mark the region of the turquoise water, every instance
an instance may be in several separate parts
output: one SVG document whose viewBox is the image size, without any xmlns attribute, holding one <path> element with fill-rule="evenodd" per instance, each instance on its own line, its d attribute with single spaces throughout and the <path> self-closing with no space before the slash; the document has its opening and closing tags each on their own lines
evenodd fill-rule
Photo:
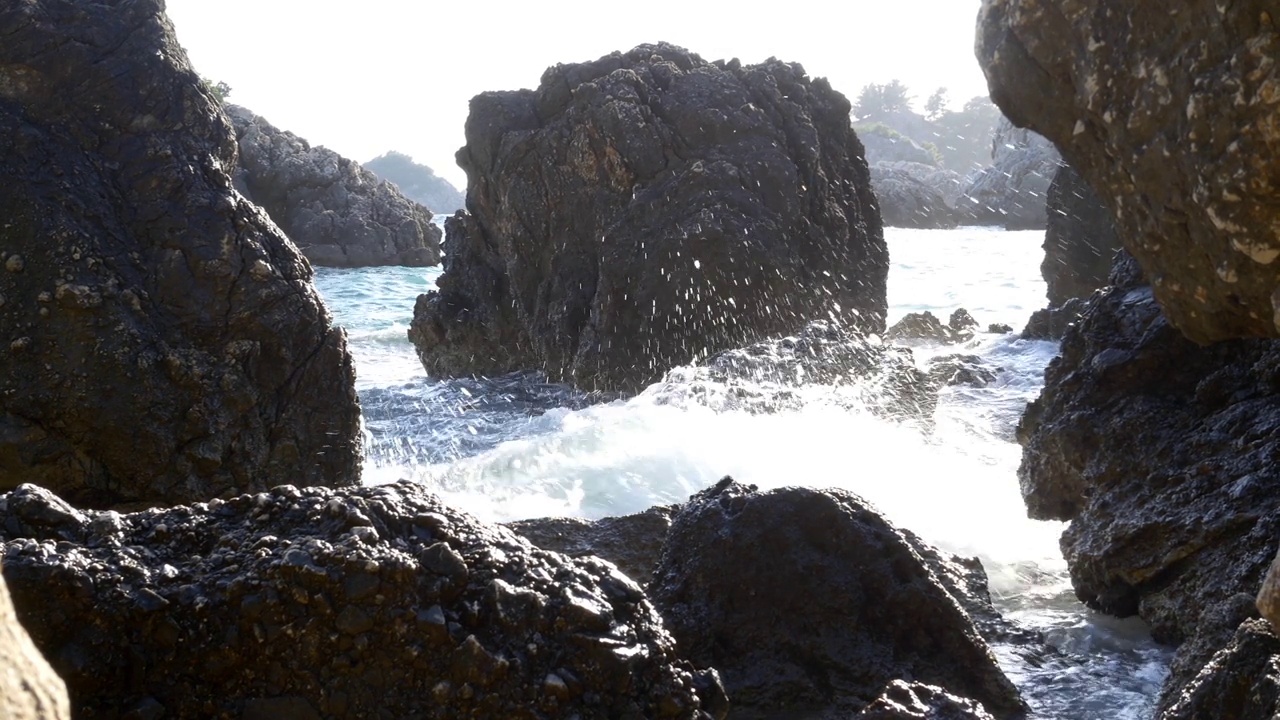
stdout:
<svg viewBox="0 0 1280 720">
<path fill-rule="evenodd" d="M 1028 663 L 1012 648 L 994 648 L 1040 718 L 1145 718 L 1165 672 L 1168 654 L 1153 644 L 1141 623 L 1096 617 L 1074 600 L 1057 543 L 1062 525 L 1027 520 L 1015 476 L 1021 452 L 1012 435 L 1025 404 L 1039 393 L 1044 365 L 1056 354 L 1056 343 L 1021 340 L 1014 335 L 982 334 L 964 347 L 914 346 L 919 363 L 939 354 L 974 353 L 1001 370 L 988 388 L 944 388 L 930 436 L 835 399 L 843 390 L 814 384 L 801 390 L 805 402 L 796 410 L 771 414 L 720 411 L 696 402 L 671 403 L 672 388 L 686 375 L 678 371 L 632 400 L 593 405 L 576 393 L 526 375 L 484 380 L 436 381 L 426 376 L 405 334 L 417 295 L 433 287 L 439 269 L 375 268 L 352 270 L 318 269 L 317 283 L 338 323 L 346 328 L 355 360 L 367 434 L 366 483 L 408 478 L 425 484 L 476 516 L 498 521 L 549 515 L 604 516 L 638 511 L 655 504 L 681 501 L 725 475 L 766 488 L 794 484 L 844 487 L 871 501 L 895 523 L 950 551 L 983 558 L 998 605 L 1019 624 L 1041 631 L 1064 655 L 1054 662 Z M 969 228 L 943 231 L 900 230 L 886 229 L 892 260 L 889 282 L 890 323 L 908 312 L 930 310 L 944 319 L 962 305 L 983 325 L 1002 322 L 1019 330 L 1033 310 L 1043 306 L 1045 289 L 1039 273 L 1042 233 Z"/>
</svg>

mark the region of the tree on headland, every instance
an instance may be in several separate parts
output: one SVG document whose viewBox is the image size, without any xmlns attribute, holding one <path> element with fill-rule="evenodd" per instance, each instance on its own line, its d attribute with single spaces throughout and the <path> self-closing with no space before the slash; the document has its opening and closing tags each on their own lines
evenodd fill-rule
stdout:
<svg viewBox="0 0 1280 720">
<path fill-rule="evenodd" d="M 947 97 L 947 89 L 944 87 L 939 87 L 929 98 L 924 106 L 926 118 L 932 121 L 936 121 L 941 118 L 947 107 L 949 101 Z"/>
<path fill-rule="evenodd" d="M 215 82 L 205 77 L 201 77 L 201 81 L 209 91 L 220 103 L 225 104 L 232 89 L 227 83 L 221 81 Z"/>
<path fill-rule="evenodd" d="M 905 111 L 909 111 L 912 99 L 906 86 L 895 78 L 887 84 L 869 84 L 863 88 L 854 104 L 854 114 L 862 121 L 875 121 Z"/>
</svg>

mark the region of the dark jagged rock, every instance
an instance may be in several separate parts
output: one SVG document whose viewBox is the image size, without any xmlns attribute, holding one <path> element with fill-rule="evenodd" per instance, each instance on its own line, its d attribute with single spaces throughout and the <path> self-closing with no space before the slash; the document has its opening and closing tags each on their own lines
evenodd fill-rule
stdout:
<svg viewBox="0 0 1280 720">
<path fill-rule="evenodd" d="M 676 508 L 672 506 L 657 506 L 636 514 L 590 521 L 579 518 L 545 518 L 510 522 L 506 526 L 539 547 L 575 557 L 591 555 L 613 562 L 619 569 L 642 586 L 648 583 L 660 554 Z"/>
<path fill-rule="evenodd" d="M 278 129 L 243 107 L 229 105 L 225 109 L 235 128 L 239 152 L 238 182 L 246 195 L 264 208 L 314 265 L 353 267 L 380 265 L 432 266 L 440 263 L 440 228 L 431 222 L 431 211 L 406 197 L 395 185 L 388 184 L 363 166 L 321 146 L 314 147 L 292 133 Z"/>
<path fill-rule="evenodd" d="M 18 620 L 4 580 L 0 576 L 0 718 L 7 720 L 68 720 L 71 716 L 65 685 L 31 642 L 30 638 Z"/>
<path fill-rule="evenodd" d="M 474 521 L 410 482 L 344 491 L 286 486 L 224 501 L 128 514 L 76 511 L 34 485 L 0 496 L 0 535 L 5 574 L 23 622 L 66 680 L 78 718 L 122 717 L 145 708 L 168 717 L 556 717 L 691 718 L 724 717 L 724 694 L 713 671 L 696 672 L 676 658 L 673 642 L 639 588 L 609 565 L 592 559 L 576 560 L 535 548 L 506 529 Z"/>
<path fill-rule="evenodd" d="M 1079 321 L 1086 304 L 1084 300 L 1077 298 L 1073 298 L 1064 302 L 1061 306 L 1045 308 L 1035 311 L 1029 319 L 1021 334 L 1022 339 L 1047 340 L 1061 340 L 1071 326 Z"/>
<path fill-rule="evenodd" d="M 1000 226 L 1010 229 L 1038 229 L 1046 227 L 1046 197 L 1052 179 L 1061 161 L 1057 151 L 1049 141 L 1033 133 L 1015 127 L 1005 118 L 1001 118 L 992 142 L 992 164 L 976 175 L 964 191 L 964 196 L 957 204 L 963 223 Z"/>
<path fill-rule="evenodd" d="M 996 380 L 1001 368 L 990 368 L 980 356 L 955 354 L 931 358 L 929 365 L 929 375 L 937 385 L 944 386 L 964 385 L 974 387 L 985 387 Z"/>
<path fill-rule="evenodd" d="M 180 502 L 266 487 L 288 480 L 300 484 L 347 484 L 357 482 L 360 453 L 359 411 L 344 333 L 334 327 L 311 283 L 310 267 L 267 217 L 235 192 L 225 169 L 234 166 L 235 143 L 231 128 L 179 47 L 159 0 L 95 3 L 66 0 L 33 0 L 0 5 L 0 187 L 0 474 L 0 490 L 30 481 L 53 488 L 75 503 Z"/>
<path fill-rule="evenodd" d="M 1159 715 L 1160 720 L 1271 720 L 1280 714 L 1280 672 L 1275 661 L 1280 654 L 1280 638 L 1266 620 L 1254 619 L 1241 624 L 1225 647 L 1220 650 L 1187 687 L 1169 710 Z"/>
<path fill-rule="evenodd" d="M 1036 0 L 985 0 L 979 21 L 977 53 L 995 101 L 1010 119 L 1051 139 L 1112 210 L 1121 240 L 1151 278 L 1155 295 L 1176 327 L 1196 342 L 1280 335 L 1280 166 L 1273 161 L 1280 143 L 1280 29 L 1275 0 L 1192 0 L 1175 5 L 1078 0 L 1051 6 Z"/>
<path fill-rule="evenodd" d="M 1156 711 L 1152 716 L 1158 718 L 1185 695 L 1188 689 L 1230 640 L 1242 623 L 1257 617 L 1258 613 L 1252 602 L 1253 598 L 1248 593 L 1238 593 L 1222 601 L 1211 605 L 1201 612 L 1195 624 L 1195 632 L 1180 645 L 1169 666 L 1169 675 L 1157 703 Z"/>
<path fill-rule="evenodd" d="M 468 175 L 468 214 L 447 221 L 445 268 L 438 291 L 419 298 L 410 334 L 429 373 L 440 375 L 496 374 L 534 367 L 586 389 L 639 391 L 673 367 L 763 338 L 794 331 L 806 320 L 829 317 L 862 331 L 883 332 L 888 255 L 862 149 L 849 124 L 850 103 L 824 80 L 810 80 L 799 65 L 774 60 L 745 68 L 735 61 L 710 63 L 683 49 L 662 43 L 547 70 L 538 90 L 481 94 L 473 99 L 459 162 Z"/>
<path fill-rule="evenodd" d="M 1065 333 L 1060 357 L 1047 367 L 1043 395 L 1029 406 L 1017 433 L 1024 450 L 1019 477 L 1031 517 L 1072 521 L 1061 541 L 1076 592 L 1087 604 L 1114 615 L 1141 615 L 1159 640 L 1176 643 L 1204 631 L 1203 614 L 1238 594 L 1254 595 L 1280 540 L 1280 497 L 1272 489 L 1280 422 L 1280 344 L 1267 340 L 1238 340 L 1200 348 L 1167 322 L 1134 260 L 1122 253 L 1107 288 L 1088 299 L 1081 320 Z M 1198 645 L 1220 648 L 1228 637 L 1203 638 Z M 1169 689 L 1176 694 L 1181 676 L 1173 676 Z"/>
<path fill-rule="evenodd" d="M 909 677 L 982 702 L 997 717 L 1018 717 L 1025 711 L 1015 688 L 1002 673 L 966 611 L 924 558 L 917 540 L 896 530 L 855 496 L 845 492 L 790 488 L 761 493 L 727 479 L 694 497 L 676 514 L 650 592 L 684 654 L 699 663 L 714 662 L 732 699 L 735 718 L 796 717 L 834 717 L 859 711 L 876 699 L 889 681 Z"/>
<path fill-rule="evenodd" d="M 988 325 L 987 332 L 991 334 L 1007 334 L 1013 332 L 1012 326 L 1002 323 L 996 323 Z"/>
<path fill-rule="evenodd" d="M 929 311 L 918 313 L 909 313 L 891 327 L 886 334 L 886 338 L 898 340 L 922 340 L 940 343 L 961 343 L 973 339 L 978 324 L 964 307 L 954 311 L 945 325 Z"/>
<path fill-rule="evenodd" d="M 955 210 L 948 202 L 942 188 L 936 187 L 933 182 L 947 183 L 946 176 L 948 172 L 913 163 L 880 163 L 871 164 L 871 181 L 880 204 L 884 226 L 928 229 L 956 227 L 957 223 Z"/>
<path fill-rule="evenodd" d="M 402 153 L 392 151 L 364 163 L 364 167 L 386 181 L 393 183 L 407 197 L 437 214 L 451 214 L 465 207 L 465 195 L 444 178 L 437 176 L 430 167 L 414 162 L 412 158 Z"/>
<path fill-rule="evenodd" d="M 938 687 L 915 682 L 894 680 L 879 697 L 855 716 L 852 720 L 993 720 L 980 703 L 953 695 Z"/>
<path fill-rule="evenodd" d="M 1106 284 L 1114 256 L 1120 245 L 1110 211 L 1102 203 L 1086 182 L 1068 165 L 1063 164 L 1059 168 L 1048 191 L 1047 209 L 1048 217 L 1044 244 L 1045 256 L 1041 266 L 1041 273 L 1047 284 L 1047 294 L 1051 307 L 1058 307 L 1074 298 L 1084 298 Z"/>
</svg>

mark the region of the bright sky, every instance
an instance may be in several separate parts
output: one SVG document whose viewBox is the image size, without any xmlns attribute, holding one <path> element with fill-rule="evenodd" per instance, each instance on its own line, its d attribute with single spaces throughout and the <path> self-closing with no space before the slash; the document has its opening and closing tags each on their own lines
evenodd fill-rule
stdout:
<svg viewBox="0 0 1280 720">
<path fill-rule="evenodd" d="M 665 41 L 681 45 L 709 60 L 736 57 L 749 64 L 774 56 L 803 64 L 810 76 L 827 78 L 852 100 L 866 83 L 901 79 L 922 102 L 938 87 L 945 86 L 955 108 L 975 95 L 986 95 L 986 84 L 973 56 L 974 29 L 980 0 L 799 0 L 777 3 L 690 0 L 489 2 L 399 0 L 168 0 L 168 12 L 198 72 L 232 87 L 231 101 L 248 107 L 277 126 L 362 163 L 391 149 L 409 154 L 461 188 L 466 181 L 453 156 L 464 141 L 463 129 L 470 98 L 483 91 L 536 87 L 545 68 L 556 63 L 585 61 L 647 42 Z"/>
</svg>

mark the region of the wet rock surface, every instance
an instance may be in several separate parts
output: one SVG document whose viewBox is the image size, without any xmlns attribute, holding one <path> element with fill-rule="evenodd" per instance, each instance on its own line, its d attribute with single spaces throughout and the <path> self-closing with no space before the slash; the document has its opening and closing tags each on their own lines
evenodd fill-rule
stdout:
<svg viewBox="0 0 1280 720">
<path fill-rule="evenodd" d="M 753 66 L 707 62 L 686 50 L 665 44 L 645 45 L 591 62 L 552 67 L 537 90 L 485 93 L 473 99 L 459 162 L 468 175 L 468 210 L 447 221 L 441 290 L 419 297 L 410 334 L 428 372 L 435 375 L 490 375 L 534 367 L 586 389 L 638 391 L 671 368 L 772 335 L 793 332 L 807 320 L 835 316 L 840 323 L 869 332 L 883 331 L 888 257 L 860 143 L 849 125 L 850 103 L 823 80 L 810 80 L 799 65 L 775 61 Z"/>
<path fill-rule="evenodd" d="M 968 597 L 965 603 L 981 603 L 947 576 L 964 577 L 966 573 L 937 571 L 926 561 L 917 540 L 895 529 L 851 493 L 793 488 L 760 492 L 727 479 L 694 497 L 676 514 L 650 592 L 685 656 L 699 663 L 716 663 L 732 700 L 735 718 L 778 717 L 782 711 L 797 717 L 846 717 L 871 705 L 891 681 L 908 677 L 978 701 L 998 717 L 1020 717 L 1025 710 L 1015 688 L 1002 673 L 957 596 Z"/>
<path fill-rule="evenodd" d="M 1047 222 L 1046 197 L 1052 179 L 1061 160 L 1052 143 L 1039 135 L 1013 126 L 1007 118 L 1001 118 L 995 131 L 992 144 L 992 165 L 984 169 L 969 183 L 957 204 L 961 223 L 1002 226 L 1011 230 L 1044 228 Z"/>
<path fill-rule="evenodd" d="M 1056 307 L 1041 308 L 1033 313 L 1021 333 L 1022 339 L 1045 340 L 1061 340 L 1071 326 L 1079 321 L 1086 304 L 1084 300 L 1077 298 L 1073 298 Z"/>
<path fill-rule="evenodd" d="M 1280 83 L 1280 34 L 1273 0 L 1245 0 L 1231 3 L 1197 0 L 1177 5 L 1131 4 L 1120 6 L 1101 0 L 1076 0 L 1052 7 L 1032 0 L 985 0 L 980 16 L 977 53 L 995 101 L 1010 119 L 1049 138 L 1111 208 L 1124 246 L 1138 259 L 1173 324 L 1194 341 L 1205 343 L 1232 338 L 1280 335 L 1280 177 L 1274 158 L 1280 142 L 1280 105 L 1275 101 Z"/>
<path fill-rule="evenodd" d="M 0 311 L 0 490 L 35 481 L 81 504 L 191 501 L 289 482 L 337 485 L 355 483 L 360 455 L 359 408 L 344 334 L 334 326 L 315 291 L 307 263 L 260 209 L 238 196 L 225 169 L 234 165 L 235 140 L 227 121 L 187 61 L 158 0 L 88 4 L 67 0 L 37 0 L 0 6 L 0 138 Z"/>
<path fill-rule="evenodd" d="M 405 196 L 396 185 L 384 182 L 370 170 L 324 147 L 312 145 L 292 133 L 278 129 L 242 106 L 229 105 L 225 109 L 235 128 L 239 151 L 237 180 L 248 197 L 263 207 L 314 265 L 342 267 L 381 265 L 430 266 L 439 264 L 441 231 L 432 221 L 432 211 Z"/>
<path fill-rule="evenodd" d="M 979 326 L 976 320 L 962 307 L 953 312 L 945 325 L 930 310 L 919 313 L 909 313 L 891 327 L 886 334 L 887 338 L 893 340 L 922 340 L 932 342 L 949 344 L 967 342 L 973 338 Z"/>
<path fill-rule="evenodd" d="M 71 716 L 65 685 L 36 648 L 18 620 L 4 580 L 0 576 L 0 717 L 10 720 L 68 720 Z"/>
<path fill-rule="evenodd" d="M 285 487 L 223 501 L 129 514 L 76 511 L 45 490 L 26 485 L 0 498 L 0 553 L 17 609 L 36 643 L 65 678 L 78 718 L 170 715 L 174 717 L 563 717 L 686 718 L 724 717 L 724 697 L 714 673 L 696 672 L 676 658 L 673 642 L 639 588 L 607 564 L 538 550 L 505 529 L 476 522 L 410 482 L 346 491 Z"/>
<path fill-rule="evenodd" d="M 938 687 L 921 683 L 894 680 L 879 697 L 855 716 L 852 720 L 993 720 L 980 703 L 953 695 Z"/>
<path fill-rule="evenodd" d="M 1176 642 L 1200 636 L 1180 652 L 1223 646 L 1236 624 L 1207 621 L 1221 605 L 1237 595 L 1254 596 L 1280 541 L 1280 497 L 1271 491 L 1280 425 L 1280 346 L 1270 340 L 1241 340 L 1200 347 L 1185 338 L 1165 317 L 1132 257 L 1121 255 L 1106 289 L 1087 300 L 1081 320 L 1063 337 L 1062 356 L 1048 365 L 1043 395 L 1029 406 L 1017 433 L 1024 449 L 1019 478 L 1031 517 L 1072 521 L 1061 540 L 1076 592 L 1089 605 L 1114 615 L 1141 615 L 1159 641 Z M 1175 672 L 1165 692 L 1176 694 L 1187 675 Z"/>
<path fill-rule="evenodd" d="M 1242 623 L 1231 637 L 1229 643 L 1219 651 L 1187 687 L 1171 708 L 1158 716 L 1163 720 L 1198 720 L 1212 718 L 1216 720 L 1269 720 L 1280 714 L 1280 672 L 1276 666 L 1276 659 L 1280 654 L 1280 638 L 1266 620 L 1254 619 Z"/>
<path fill-rule="evenodd" d="M 657 506 L 640 513 L 616 517 L 608 517 L 593 521 L 567 517 L 524 520 L 507 523 L 507 527 L 538 547 L 574 557 L 592 555 L 612 562 L 624 573 L 642 587 L 648 583 L 661 552 L 676 506 Z"/>
<path fill-rule="evenodd" d="M 1068 165 L 1060 165 L 1048 190 L 1047 210 L 1048 216 L 1044 245 L 1045 258 L 1041 266 L 1041 273 L 1046 282 L 1050 307 L 1059 307 L 1073 298 L 1084 298 L 1105 285 L 1116 253 L 1120 246 L 1111 213 L 1084 180 Z"/>
</svg>

